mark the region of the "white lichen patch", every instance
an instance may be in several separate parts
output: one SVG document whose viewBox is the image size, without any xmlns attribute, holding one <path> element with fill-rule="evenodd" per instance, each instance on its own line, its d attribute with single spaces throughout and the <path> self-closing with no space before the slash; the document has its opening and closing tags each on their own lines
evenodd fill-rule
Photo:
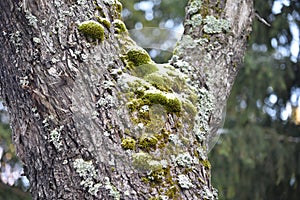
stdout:
<svg viewBox="0 0 300 200">
<path fill-rule="evenodd" d="M 110 95 L 106 97 L 101 97 L 96 103 L 96 107 L 99 108 L 109 108 L 113 106 L 115 104 L 113 104 L 115 101 L 113 97 L 113 96 Z"/>
<path fill-rule="evenodd" d="M 215 195 L 218 195 L 216 194 L 215 193 L 215 192 L 211 190 L 206 186 L 204 186 L 203 191 L 202 189 L 201 194 L 202 198 L 209 200 L 213 200 L 215 199 Z"/>
<path fill-rule="evenodd" d="M 25 17 L 28 21 L 28 23 L 30 26 L 37 27 L 37 21 L 38 23 L 37 17 L 32 14 L 28 11 L 25 11 Z"/>
<path fill-rule="evenodd" d="M 41 43 L 41 39 L 37 37 L 33 37 L 33 42 L 37 44 L 40 44 Z"/>
<path fill-rule="evenodd" d="M 64 126 L 60 126 L 59 128 L 56 128 L 50 131 L 50 135 L 49 139 L 51 143 L 52 142 L 57 149 L 61 149 L 60 148 L 62 145 L 62 141 L 60 140 L 61 134 L 61 130 L 62 130 Z"/>
<path fill-rule="evenodd" d="M 77 4 L 80 5 L 85 5 L 87 3 L 86 0 L 77 0 Z"/>
<path fill-rule="evenodd" d="M 176 162 L 179 166 L 184 167 L 190 167 L 194 164 L 197 163 L 197 160 L 194 160 L 197 158 L 194 158 L 187 152 L 180 154 L 176 157 Z"/>
<path fill-rule="evenodd" d="M 190 20 L 188 20 L 185 22 L 187 25 L 191 25 L 193 27 L 197 27 L 201 25 L 203 20 L 202 19 L 202 15 L 200 14 L 196 14 L 192 16 Z"/>
<path fill-rule="evenodd" d="M 22 42 L 21 33 L 20 31 L 17 31 L 8 35 L 11 37 L 9 37 L 9 41 L 13 44 L 15 45 L 16 49 L 16 53 L 20 52 L 19 51 L 19 47 L 22 46 L 21 40 Z"/>
<path fill-rule="evenodd" d="M 196 0 L 192 1 L 188 8 L 187 13 L 191 15 L 197 13 L 200 9 L 202 5 L 202 4 L 201 0 Z"/>
<path fill-rule="evenodd" d="M 29 80 L 28 76 L 23 76 L 25 77 L 20 77 L 20 81 L 19 81 L 21 86 L 24 87 L 28 86 L 29 84 Z"/>
<path fill-rule="evenodd" d="M 104 4 L 105 3 L 109 5 L 111 5 L 115 4 L 115 0 L 104 0 Z"/>
<path fill-rule="evenodd" d="M 79 158 L 74 161 L 73 166 L 74 167 L 76 171 L 82 179 L 82 180 L 80 183 L 80 185 L 84 187 L 84 188 L 89 190 L 87 191 L 92 195 L 97 196 L 97 193 L 102 185 L 101 183 L 95 183 L 94 179 L 97 177 L 97 173 L 92 161 L 86 161 L 81 158 Z"/>
<path fill-rule="evenodd" d="M 189 178 L 185 175 L 181 174 L 182 175 L 178 175 L 178 180 L 179 186 L 183 189 L 190 189 L 191 187 L 195 187 L 194 186 L 191 182 Z"/>
<path fill-rule="evenodd" d="M 207 16 L 204 20 L 204 24 L 205 24 L 203 28 L 204 28 L 204 32 L 211 34 L 222 33 L 223 31 L 228 32 L 230 30 L 230 26 L 229 21 L 228 21 L 224 19 L 217 19 L 213 16 Z"/>
<path fill-rule="evenodd" d="M 118 190 L 117 191 L 116 187 L 111 184 L 108 177 L 105 177 L 106 182 L 105 183 L 105 189 L 109 190 L 109 196 L 113 197 L 114 199 L 115 200 L 119 200 L 120 198 L 120 194 Z"/>
</svg>

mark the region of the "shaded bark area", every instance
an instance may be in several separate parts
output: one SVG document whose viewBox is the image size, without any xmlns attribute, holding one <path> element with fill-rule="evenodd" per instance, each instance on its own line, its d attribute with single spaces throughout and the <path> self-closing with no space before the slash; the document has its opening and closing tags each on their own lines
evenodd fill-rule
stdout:
<svg viewBox="0 0 300 200">
<path fill-rule="evenodd" d="M 196 162 L 189 168 L 176 165 L 177 161 L 173 161 L 157 175 L 154 170 L 150 171 L 137 170 L 132 164 L 133 153 L 142 153 L 141 149 L 125 151 L 121 145 L 123 138 L 137 127 L 130 118 L 126 104 L 128 100 L 122 91 L 115 70 L 130 74 L 122 60 L 120 54 L 124 54 L 130 47 L 134 47 L 135 43 L 126 35 L 117 34 L 118 24 L 112 23 L 120 17 L 118 1 L 87 1 L 83 0 L 73 1 L 7 1 L 0 1 L 0 7 L 4 9 L 0 14 L 1 45 L 0 54 L 0 83 L 1 95 L 5 101 L 10 114 L 14 141 L 17 153 L 26 166 L 25 171 L 31 183 L 31 191 L 34 199 L 142 199 L 159 198 L 168 194 L 170 199 L 215 199 L 215 194 L 210 182 L 210 167 L 206 160 L 202 159 L 203 162 Z M 196 87 L 208 89 L 215 98 L 212 102 L 216 108 L 213 112 L 211 125 L 220 119 L 219 102 L 225 103 L 237 71 L 236 65 L 240 63 L 246 42 L 245 37 L 249 31 L 250 21 L 237 15 L 231 16 L 233 4 L 240 12 L 233 11 L 243 16 L 245 9 L 250 16 L 247 3 L 242 5 L 228 1 L 221 5 L 224 11 L 219 13 L 223 17 L 229 17 L 232 28 L 231 34 L 209 35 L 208 45 L 213 44 L 219 47 L 210 50 L 202 46 L 180 46 L 180 58 L 190 63 L 193 67 L 193 73 L 199 75 L 193 81 Z M 104 41 L 86 39 L 77 31 L 78 23 L 88 20 L 97 21 L 98 17 L 106 18 L 112 26 L 104 26 Z M 194 157 L 198 156 L 196 148 L 202 148 L 203 144 L 197 142 L 195 133 L 183 132 L 190 141 L 179 152 L 187 152 Z M 166 120 L 162 126 L 171 134 L 178 132 L 178 116 L 173 113 L 167 113 Z M 194 38 L 202 37 L 203 31 L 197 29 L 187 33 Z M 193 185 L 181 185 L 179 177 L 184 174 Z M 86 171 L 75 165 L 77 161 L 84 161 L 85 165 L 91 166 Z M 155 157 L 155 154 L 164 155 L 163 149 L 147 152 Z M 213 12 L 214 4 L 206 8 L 206 12 Z M 211 59 L 203 64 L 208 54 L 212 55 Z M 187 14 L 187 19 L 192 17 Z M 197 83 L 199 76 L 201 81 Z"/>
</svg>

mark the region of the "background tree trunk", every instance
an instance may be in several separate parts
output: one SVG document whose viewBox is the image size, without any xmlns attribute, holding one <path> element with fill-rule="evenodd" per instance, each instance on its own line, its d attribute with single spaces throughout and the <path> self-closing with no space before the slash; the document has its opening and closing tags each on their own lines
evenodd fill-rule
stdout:
<svg viewBox="0 0 300 200">
<path fill-rule="evenodd" d="M 186 8 L 185 32 L 178 44 L 169 66 L 154 64 L 145 52 L 139 49 L 129 37 L 120 19 L 121 4 L 116 0 L 38 1 L 33 0 L 13 1 L 5 0 L 0 2 L 0 28 L 1 32 L 0 81 L 1 96 L 6 102 L 10 115 L 14 141 L 18 155 L 24 163 L 26 172 L 31 184 L 31 192 L 34 199 L 164 199 L 214 199 L 218 197 L 210 182 L 210 165 L 207 159 L 207 142 L 219 127 L 223 109 L 245 50 L 246 39 L 250 32 L 252 13 L 252 0 L 241 2 L 232 0 L 222 1 L 191 1 Z M 155 74 L 148 71 L 154 68 L 156 75 L 164 81 L 169 81 L 170 88 L 162 88 L 163 84 L 153 83 L 149 77 Z M 102 30 L 93 30 L 92 34 L 85 29 L 79 30 L 82 22 L 91 23 Z M 165 79 L 162 71 L 167 72 L 172 79 Z M 146 115 L 141 116 L 141 108 L 145 109 Z M 160 100 L 149 95 L 156 94 Z M 134 86 L 137 82 L 142 82 L 138 87 Z M 184 87 L 175 89 L 179 84 Z M 142 101 L 138 106 L 133 103 Z M 179 79 L 179 83 L 175 84 L 175 79 Z M 94 38 L 95 34 L 101 37 Z"/>
</svg>

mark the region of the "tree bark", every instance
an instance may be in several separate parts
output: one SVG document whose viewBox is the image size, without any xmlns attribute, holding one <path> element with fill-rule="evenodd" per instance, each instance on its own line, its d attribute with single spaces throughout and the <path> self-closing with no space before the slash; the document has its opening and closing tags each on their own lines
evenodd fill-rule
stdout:
<svg viewBox="0 0 300 200">
<path fill-rule="evenodd" d="M 236 0 L 218 1 L 190 1 L 186 8 L 185 31 L 169 64 L 157 65 L 130 38 L 124 25 L 120 20 L 121 5 L 117 0 L 77 1 L 68 0 L 60 1 L 30 0 L 16 1 L 2 0 L 0 4 L 2 11 L 0 15 L 1 44 L 0 53 L 0 93 L 8 108 L 17 154 L 24 163 L 26 174 L 31 182 L 31 192 L 34 199 L 217 199 L 217 194 L 210 181 L 210 166 L 207 156 L 207 143 L 219 127 L 223 109 L 243 57 L 248 36 L 251 30 L 252 8 L 252 1 L 248 0 L 241 2 Z"/>
</svg>

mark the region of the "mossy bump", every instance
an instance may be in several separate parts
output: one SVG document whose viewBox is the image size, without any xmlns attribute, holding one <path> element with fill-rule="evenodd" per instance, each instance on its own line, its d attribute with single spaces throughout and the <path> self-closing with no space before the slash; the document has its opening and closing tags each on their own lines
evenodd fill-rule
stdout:
<svg viewBox="0 0 300 200">
<path fill-rule="evenodd" d="M 128 32 L 126 26 L 122 20 L 117 19 L 113 21 L 114 29 L 115 29 L 115 33 L 119 34 L 122 33 L 126 33 Z"/>
<path fill-rule="evenodd" d="M 152 104 L 159 104 L 165 106 L 166 110 L 169 112 L 180 112 L 182 108 L 182 104 L 180 100 L 172 93 L 160 92 L 162 91 L 156 90 L 148 90 L 144 93 L 146 94 L 142 97 L 145 99 L 148 99 L 151 103 Z"/>
<path fill-rule="evenodd" d="M 131 48 L 133 49 L 129 49 L 126 55 L 126 57 L 129 63 L 129 65 L 134 65 L 132 66 L 134 69 L 134 67 L 146 64 L 151 64 L 152 62 L 151 58 L 147 52 L 147 51 L 141 48 Z M 131 68 L 131 66 L 129 67 Z"/>
<path fill-rule="evenodd" d="M 131 137 L 123 139 L 121 144 L 122 148 L 126 150 L 131 149 L 129 150 L 134 150 L 136 145 L 136 141 L 132 138 Z"/>
<path fill-rule="evenodd" d="M 104 41 L 104 27 L 98 22 L 91 20 L 90 21 L 86 21 L 79 24 L 78 28 L 79 32 L 83 34 L 85 37 L 90 38 L 96 40 Z"/>
</svg>

